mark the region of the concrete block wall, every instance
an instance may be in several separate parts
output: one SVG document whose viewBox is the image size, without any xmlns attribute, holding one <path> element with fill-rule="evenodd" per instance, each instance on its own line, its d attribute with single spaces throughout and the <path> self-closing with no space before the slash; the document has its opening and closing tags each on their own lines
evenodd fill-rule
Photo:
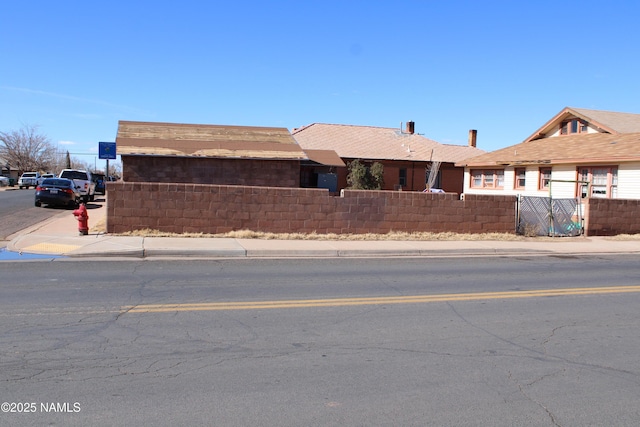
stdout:
<svg viewBox="0 0 640 427">
<path fill-rule="evenodd" d="M 296 160 L 269 160 L 206 158 L 156 156 L 123 156 L 123 180 L 130 182 L 171 182 L 224 185 L 241 185 L 283 187 L 299 187 L 300 173 L 300 162 Z"/>
<path fill-rule="evenodd" d="M 636 234 L 640 233 L 640 200 L 632 199 L 607 199 L 589 198 L 585 204 L 585 234 L 588 236 L 609 236 L 621 234 Z"/>
<path fill-rule="evenodd" d="M 116 233 L 144 229 L 150 229 L 174 233 L 201 233 L 216 234 L 236 230 L 248 230 L 279 233 L 386 233 L 391 231 L 428 232 L 486 233 L 490 232 L 515 233 L 516 196 L 498 196 L 466 195 L 462 201 L 455 192 L 444 194 L 413 192 L 344 190 L 341 196 L 331 196 L 327 190 L 317 189 L 171 183 L 117 182 L 107 186 L 107 233 Z"/>
</svg>

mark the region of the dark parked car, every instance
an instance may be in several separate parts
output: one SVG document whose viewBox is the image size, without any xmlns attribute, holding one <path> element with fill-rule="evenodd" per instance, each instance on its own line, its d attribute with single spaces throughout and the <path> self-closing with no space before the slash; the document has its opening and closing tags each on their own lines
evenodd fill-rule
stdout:
<svg viewBox="0 0 640 427">
<path fill-rule="evenodd" d="M 74 183 L 72 180 L 63 178 L 46 178 L 41 184 L 36 187 L 35 200 L 35 206 L 39 207 L 44 204 L 49 205 L 61 205 L 73 208 L 77 207 L 81 198 L 80 194 L 76 191 Z"/>
<path fill-rule="evenodd" d="M 95 174 L 92 174 L 92 178 L 96 185 L 95 188 L 95 193 L 104 195 L 106 193 L 105 186 L 105 178 L 104 174 L 97 173 L 93 173 Z"/>
</svg>

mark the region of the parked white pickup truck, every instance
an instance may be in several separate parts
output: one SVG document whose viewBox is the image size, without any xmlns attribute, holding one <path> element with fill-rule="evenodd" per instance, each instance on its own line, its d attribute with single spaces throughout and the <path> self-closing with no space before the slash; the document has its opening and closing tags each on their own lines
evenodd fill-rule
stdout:
<svg viewBox="0 0 640 427">
<path fill-rule="evenodd" d="M 40 172 L 24 172 L 21 176 L 18 181 L 18 185 L 20 189 L 25 188 L 29 189 L 30 187 L 34 187 L 34 188 L 38 185 L 40 177 Z"/>
<path fill-rule="evenodd" d="M 47 173 L 43 174 L 42 174 L 38 180 L 37 184 L 40 185 L 45 179 L 50 178 L 55 178 L 56 176 L 55 174 Z"/>
<path fill-rule="evenodd" d="M 65 178 L 73 180 L 77 190 L 84 202 L 93 201 L 95 196 L 95 183 L 90 172 L 84 170 L 64 169 L 59 173 L 59 178 Z"/>
</svg>

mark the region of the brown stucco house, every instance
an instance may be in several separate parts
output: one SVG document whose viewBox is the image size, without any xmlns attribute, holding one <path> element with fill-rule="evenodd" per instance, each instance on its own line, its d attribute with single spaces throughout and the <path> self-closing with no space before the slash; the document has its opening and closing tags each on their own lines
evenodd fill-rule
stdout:
<svg viewBox="0 0 640 427">
<path fill-rule="evenodd" d="M 164 182 L 206 184 L 282 187 L 299 187 L 300 163 L 311 161 L 286 128 L 212 125 L 147 122 L 120 121 L 116 138 L 117 152 L 122 158 L 123 182 Z"/>
<path fill-rule="evenodd" d="M 384 190 L 422 191 L 426 189 L 428 172 L 437 161 L 439 170 L 433 187 L 447 192 L 462 193 L 464 169 L 454 164 L 463 160 L 485 152 L 476 148 L 475 130 L 470 132 L 469 144 L 466 146 L 442 144 L 415 133 L 415 122 L 407 122 L 406 127 L 395 128 L 315 123 L 292 130 L 292 135 L 307 154 L 312 150 L 326 150 L 335 151 L 342 160 L 347 164 L 356 159 L 370 165 L 376 162 L 382 163 L 384 170 Z M 337 189 L 347 188 L 348 167 L 337 167 L 329 171 L 310 166 L 303 166 L 301 183 L 303 187 L 316 187 L 323 174 L 334 174 Z"/>
</svg>

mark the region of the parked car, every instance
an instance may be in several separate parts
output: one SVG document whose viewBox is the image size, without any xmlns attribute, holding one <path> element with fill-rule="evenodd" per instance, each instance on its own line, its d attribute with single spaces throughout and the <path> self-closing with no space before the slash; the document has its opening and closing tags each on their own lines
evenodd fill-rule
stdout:
<svg viewBox="0 0 640 427">
<path fill-rule="evenodd" d="M 94 200 L 95 192 L 95 183 L 92 178 L 92 174 L 88 171 L 83 170 L 65 169 L 59 173 L 59 178 L 65 178 L 73 180 L 75 184 L 75 188 L 80 194 L 85 203 Z"/>
<path fill-rule="evenodd" d="M 18 185 L 20 189 L 25 188 L 29 189 L 31 187 L 35 187 L 38 185 L 38 181 L 40 177 L 40 172 L 24 172 L 21 176 L 18 181 Z"/>
<path fill-rule="evenodd" d="M 78 207 L 81 196 L 76 189 L 73 180 L 62 178 L 46 178 L 41 184 L 36 187 L 35 200 L 35 206 L 38 207 L 42 206 L 43 204 L 48 205 L 66 206 L 70 208 L 74 208 Z"/>
<path fill-rule="evenodd" d="M 105 182 L 105 175 L 103 174 L 97 173 L 93 173 L 92 176 L 93 180 L 95 183 L 95 193 L 104 195 L 106 193 Z"/>
<path fill-rule="evenodd" d="M 0 176 L 0 187 L 9 186 L 10 183 L 10 179 L 4 176 Z"/>
<path fill-rule="evenodd" d="M 50 178 L 54 178 L 57 176 L 54 174 L 49 173 L 45 174 L 42 174 L 38 180 L 37 184 L 39 185 L 40 184 L 44 181 L 44 179 Z"/>
</svg>

